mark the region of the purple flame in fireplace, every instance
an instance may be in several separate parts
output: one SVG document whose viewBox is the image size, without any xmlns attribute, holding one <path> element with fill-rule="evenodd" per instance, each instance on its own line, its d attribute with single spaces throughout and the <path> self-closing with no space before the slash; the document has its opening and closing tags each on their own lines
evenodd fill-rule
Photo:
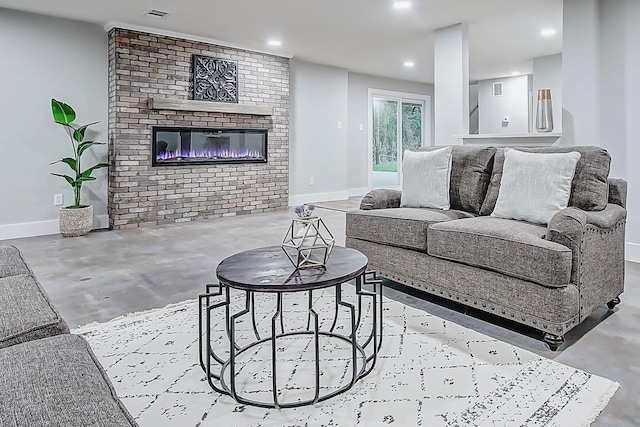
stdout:
<svg viewBox="0 0 640 427">
<path fill-rule="evenodd" d="M 163 127 L 153 127 L 152 154 L 152 165 L 173 165 L 223 163 L 267 163 L 267 149 L 268 129 L 199 128 L 187 127 L 183 128 Z"/>
<path fill-rule="evenodd" d="M 214 148 L 215 149 L 191 150 L 186 150 L 166 151 L 158 153 L 157 152 L 156 161 L 160 162 L 165 161 L 178 161 L 201 160 L 214 159 L 212 160 L 235 159 L 262 159 L 263 157 L 258 150 L 238 149 Z"/>
</svg>

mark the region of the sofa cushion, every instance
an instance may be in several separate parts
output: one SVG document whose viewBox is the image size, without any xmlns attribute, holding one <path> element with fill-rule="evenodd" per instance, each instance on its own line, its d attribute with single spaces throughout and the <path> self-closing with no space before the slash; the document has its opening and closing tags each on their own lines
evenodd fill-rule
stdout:
<svg viewBox="0 0 640 427">
<path fill-rule="evenodd" d="M 452 210 L 447 211 L 423 208 L 394 208 L 390 209 L 362 210 L 348 212 L 346 216 L 346 236 L 383 244 L 392 245 L 426 252 L 427 242 L 427 229 L 429 225 L 440 222 L 473 217 L 470 213 Z"/>
<path fill-rule="evenodd" d="M 117 397 L 114 390 L 105 373 L 84 339 L 80 336 L 67 334 L 24 343 L 0 351 L 0 370 L 3 374 L 0 378 L 0 425 L 15 427 L 49 426 L 82 427 L 92 426 L 99 427 L 136 426 L 135 422 Z"/>
<path fill-rule="evenodd" d="M 451 146 L 429 152 L 414 152 L 409 150 L 405 150 L 402 166 L 402 182 L 401 207 L 428 208 L 433 208 L 446 210 L 450 208 L 449 194 L 451 163 Z"/>
<path fill-rule="evenodd" d="M 566 286 L 570 280 L 572 257 L 572 251 L 565 246 L 544 239 L 546 228 L 542 226 L 525 222 L 491 217 L 478 217 L 434 224 L 429 227 L 427 242 L 429 255 L 496 271 L 514 277 L 547 286 L 556 287 Z"/>
<path fill-rule="evenodd" d="M 452 151 L 452 159 L 450 183 L 450 201 L 451 209 L 459 210 L 479 214 L 483 202 L 485 198 L 488 186 L 490 182 L 496 148 L 492 147 L 474 146 L 453 146 Z M 430 151 L 441 147 L 422 147 L 420 151 Z"/>
<path fill-rule="evenodd" d="M 13 246 L 0 246 L 0 278 L 4 277 L 32 273 L 24 261 L 22 256 L 18 249 Z"/>
<path fill-rule="evenodd" d="M 29 274 L 18 275 L 0 278 L 0 320 L 0 348 L 6 347 L 20 343 L 54 335 L 68 333 L 70 329 L 53 307 L 41 286 L 33 276 Z"/>
<path fill-rule="evenodd" d="M 569 146 L 563 147 L 554 146 L 550 147 L 530 148 L 517 148 L 517 150 L 535 153 L 567 153 L 573 151 L 580 152 L 581 156 L 576 167 L 568 206 L 574 207 L 588 211 L 596 211 L 604 209 L 608 201 L 608 184 L 607 180 L 609 172 L 611 157 L 605 149 L 593 146 Z M 493 212 L 499 191 L 504 161 L 504 149 L 498 149 L 496 153 L 490 182 L 484 202 L 480 211 L 480 215 L 488 215 Z"/>
</svg>

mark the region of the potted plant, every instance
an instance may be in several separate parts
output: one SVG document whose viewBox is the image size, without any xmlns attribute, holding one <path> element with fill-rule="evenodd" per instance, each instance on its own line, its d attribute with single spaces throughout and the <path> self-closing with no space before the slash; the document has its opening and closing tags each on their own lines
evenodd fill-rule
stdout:
<svg viewBox="0 0 640 427">
<path fill-rule="evenodd" d="M 72 205 L 61 208 L 59 222 L 60 233 L 64 236 L 78 236 L 86 234 L 92 229 L 93 221 L 93 206 L 81 204 L 81 190 L 83 183 L 97 179 L 92 176 L 93 171 L 108 166 L 108 163 L 99 163 L 83 170 L 81 166 L 81 157 L 88 149 L 95 145 L 105 145 L 101 142 L 83 140 L 87 129 L 98 122 L 78 126 L 72 123 L 76 119 L 76 114 L 72 107 L 62 102 L 52 99 L 51 104 L 52 113 L 54 122 L 63 126 L 67 133 L 73 150 L 73 156 L 63 158 L 50 164 L 65 163 L 73 172 L 69 175 L 57 173 L 51 174 L 64 178 L 72 188 L 74 193 L 74 201 Z"/>
</svg>

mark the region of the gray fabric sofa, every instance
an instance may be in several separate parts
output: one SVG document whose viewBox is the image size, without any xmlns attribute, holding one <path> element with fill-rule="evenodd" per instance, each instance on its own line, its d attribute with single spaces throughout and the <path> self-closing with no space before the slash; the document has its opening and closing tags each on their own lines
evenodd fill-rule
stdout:
<svg viewBox="0 0 640 427">
<path fill-rule="evenodd" d="M 564 334 L 605 303 L 613 310 L 624 288 L 624 256 L 627 182 L 608 178 L 610 157 L 606 150 L 596 147 L 550 147 L 521 150 L 535 152 L 560 152 L 577 151 L 581 153 L 572 184 L 569 207 L 557 213 L 546 226 L 490 216 L 498 196 L 505 151 L 492 147 L 454 146 L 450 182 L 450 210 L 400 207 L 401 191 L 375 189 L 363 197 L 359 210 L 348 212 L 346 218 L 346 246 L 360 250 L 368 257 L 370 267 L 381 275 L 396 282 L 536 328 L 544 333 L 543 338 L 554 351 L 564 342 Z"/>
<path fill-rule="evenodd" d="M 15 427 L 53 426 L 68 427 L 129 427 L 138 425 L 118 398 L 112 385 L 88 344 L 82 337 L 70 334 L 68 326 L 60 316 L 18 250 L 12 246 L 0 246 L 0 374 L 0 426 Z"/>
</svg>

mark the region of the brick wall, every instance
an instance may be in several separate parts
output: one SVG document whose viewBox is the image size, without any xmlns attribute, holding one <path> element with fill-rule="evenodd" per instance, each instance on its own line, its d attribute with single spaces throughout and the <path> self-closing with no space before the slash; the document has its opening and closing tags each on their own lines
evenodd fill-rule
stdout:
<svg viewBox="0 0 640 427">
<path fill-rule="evenodd" d="M 289 60 L 285 58 L 204 43 L 116 28 L 109 33 L 109 180 L 108 209 L 110 226 L 116 229 L 130 228 L 268 211 L 286 207 L 288 203 L 289 85 Z M 268 128 L 268 163 L 172 166 L 151 167 L 151 139 L 153 125 L 170 126 Z M 193 53 L 238 61 L 239 104 L 272 106 L 273 116 L 257 116 L 238 114 L 153 110 L 147 108 L 148 97 L 193 99 L 192 72 Z"/>
</svg>

